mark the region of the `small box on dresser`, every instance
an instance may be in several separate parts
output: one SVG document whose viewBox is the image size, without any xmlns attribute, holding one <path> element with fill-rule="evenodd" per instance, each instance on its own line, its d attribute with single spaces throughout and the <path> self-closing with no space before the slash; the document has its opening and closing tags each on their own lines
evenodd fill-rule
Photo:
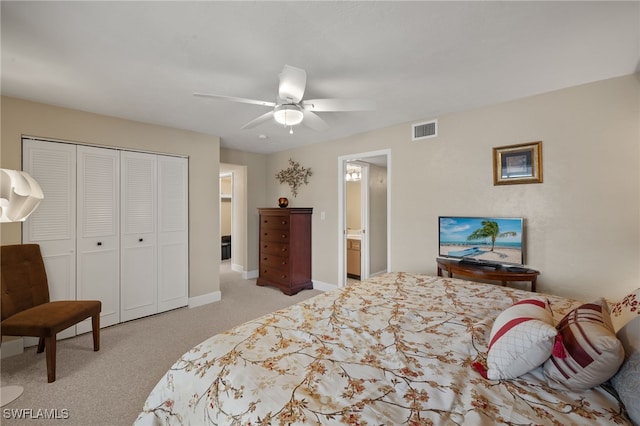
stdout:
<svg viewBox="0 0 640 426">
<path fill-rule="evenodd" d="M 311 278 L 311 222 L 312 208 L 259 208 L 260 221 L 259 252 L 259 275 L 257 279 L 257 285 L 278 287 L 284 294 L 293 295 L 304 289 L 313 289 Z"/>
</svg>

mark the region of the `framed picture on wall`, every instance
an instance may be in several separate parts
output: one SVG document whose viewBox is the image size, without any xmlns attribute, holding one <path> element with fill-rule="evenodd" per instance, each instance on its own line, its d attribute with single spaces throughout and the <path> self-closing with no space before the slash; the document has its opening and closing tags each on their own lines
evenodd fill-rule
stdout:
<svg viewBox="0 0 640 426">
<path fill-rule="evenodd" d="M 542 141 L 498 147 L 493 148 L 493 163 L 494 185 L 520 184 L 533 183 L 542 183 Z"/>
</svg>

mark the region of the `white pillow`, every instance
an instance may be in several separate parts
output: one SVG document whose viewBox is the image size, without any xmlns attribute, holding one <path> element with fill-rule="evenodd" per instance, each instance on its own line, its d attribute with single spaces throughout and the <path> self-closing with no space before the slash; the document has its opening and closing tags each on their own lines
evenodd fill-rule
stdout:
<svg viewBox="0 0 640 426">
<path fill-rule="evenodd" d="M 624 350 L 622 344 L 614 334 L 606 302 L 603 298 L 593 303 L 584 304 L 576 308 L 567 314 L 557 326 L 559 333 L 559 348 L 554 349 L 553 354 L 544 364 L 544 372 L 549 386 L 558 389 L 585 390 L 603 383 L 614 375 L 624 360 Z"/>
<path fill-rule="evenodd" d="M 490 336 L 487 359 L 487 378 L 494 380 L 516 378 L 538 367 L 548 359 L 552 352 L 557 331 L 553 324 L 553 316 L 547 299 L 542 297 L 533 297 L 518 302 L 501 313 L 494 322 Z"/>
<path fill-rule="evenodd" d="M 618 302 L 612 305 L 610 313 L 612 325 L 615 332 L 617 332 L 634 318 L 640 316 L 640 287 L 626 296 Z"/>
</svg>

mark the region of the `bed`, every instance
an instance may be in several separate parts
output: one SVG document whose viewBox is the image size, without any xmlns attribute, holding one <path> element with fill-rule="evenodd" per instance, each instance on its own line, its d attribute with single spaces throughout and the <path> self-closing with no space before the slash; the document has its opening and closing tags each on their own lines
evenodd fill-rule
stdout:
<svg viewBox="0 0 640 426">
<path fill-rule="evenodd" d="M 496 317 L 512 304 L 534 294 L 523 290 L 456 279 L 406 273 L 388 273 L 351 286 L 322 294 L 287 308 L 251 321 L 208 339 L 186 353 L 169 369 L 149 395 L 135 425 L 171 424 L 256 425 L 350 424 L 355 425 L 484 425 L 547 424 L 551 425 L 630 424 L 622 405 L 605 385 L 578 392 L 562 391 L 548 387 L 541 367 L 512 380 L 488 380 L 474 367 L 486 361 L 489 336 Z M 560 319 L 581 302 L 545 294 L 553 309 L 553 318 Z"/>
</svg>

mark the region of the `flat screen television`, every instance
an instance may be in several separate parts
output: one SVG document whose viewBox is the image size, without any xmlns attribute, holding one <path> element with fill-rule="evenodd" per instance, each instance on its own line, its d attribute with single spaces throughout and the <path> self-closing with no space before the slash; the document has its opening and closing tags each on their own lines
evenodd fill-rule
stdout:
<svg viewBox="0 0 640 426">
<path fill-rule="evenodd" d="M 439 257 L 456 258 L 466 262 L 495 265 L 505 265 L 524 266 L 524 218 L 471 217 L 439 216 Z"/>
</svg>

